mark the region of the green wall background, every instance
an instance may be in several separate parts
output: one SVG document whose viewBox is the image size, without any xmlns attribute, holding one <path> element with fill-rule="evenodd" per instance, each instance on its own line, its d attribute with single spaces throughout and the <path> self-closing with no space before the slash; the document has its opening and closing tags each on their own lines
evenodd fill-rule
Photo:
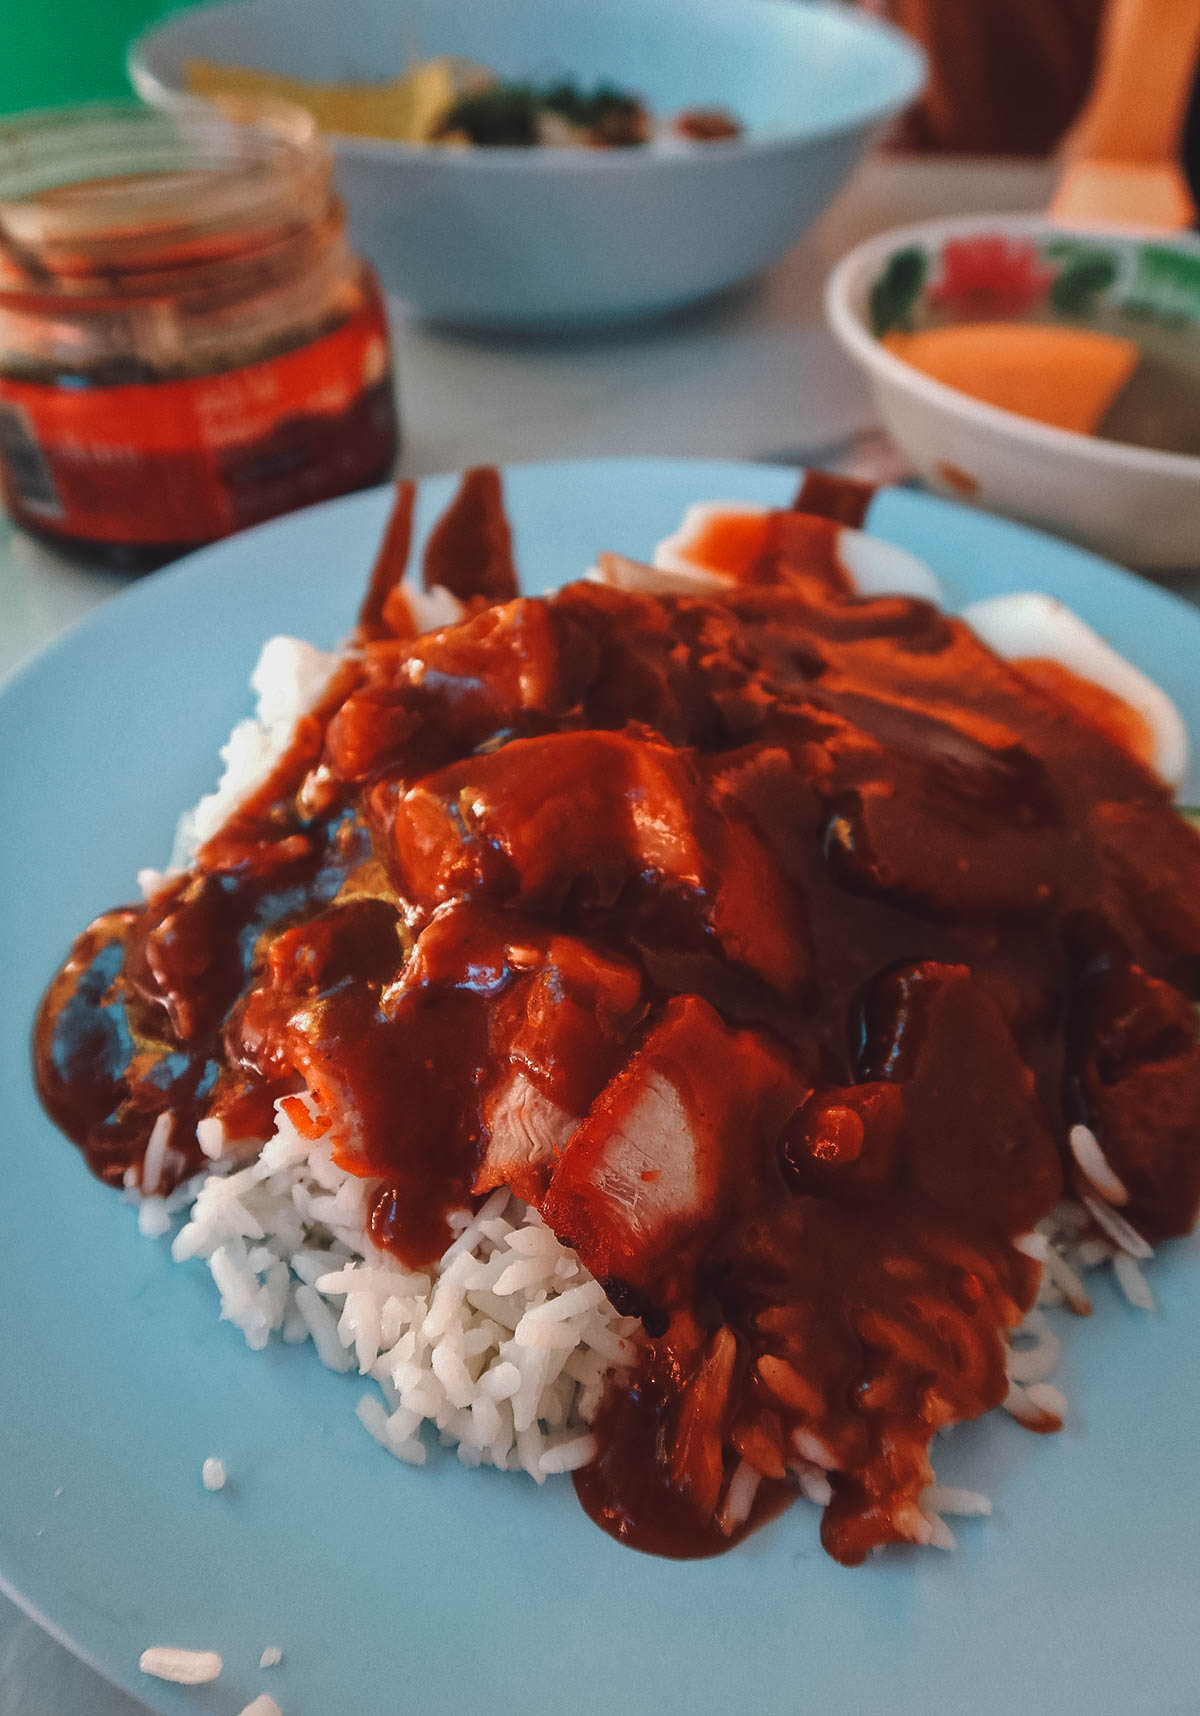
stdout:
<svg viewBox="0 0 1200 1716">
<path fill-rule="evenodd" d="M 77 101 L 122 97 L 131 93 L 124 69 L 125 45 L 144 25 L 179 6 L 179 0 L 0 0 L 0 114 Z"/>
</svg>

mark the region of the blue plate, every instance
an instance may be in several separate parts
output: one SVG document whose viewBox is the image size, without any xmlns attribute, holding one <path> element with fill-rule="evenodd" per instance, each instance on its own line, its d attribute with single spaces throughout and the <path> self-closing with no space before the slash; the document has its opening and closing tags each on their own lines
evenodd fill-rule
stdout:
<svg viewBox="0 0 1200 1716">
<path fill-rule="evenodd" d="M 293 1716 L 356 1712 L 521 1716 L 821 1711 L 822 1716 L 1002 1716 L 1021 1710 L 1195 1716 L 1200 1678 L 1200 1466 L 1200 1246 L 1175 1244 L 1150 1269 L 1162 1314 L 1135 1313 L 1102 1281 L 1093 1319 L 1069 1323 L 1061 1375 L 1072 1413 L 1062 1436 L 1038 1439 L 998 1414 L 939 1443 L 938 1477 L 987 1490 L 997 1515 L 962 1528 L 958 1555 L 897 1551 L 851 1572 L 818 1551 L 815 1512 L 801 1505 L 716 1562 L 672 1563 L 621 1550 L 583 1517 L 568 1484 L 464 1470 L 450 1454 L 421 1471 L 396 1465 L 352 1417 L 362 1383 L 324 1371 L 309 1348 L 252 1353 L 216 1315 L 216 1293 L 203 1265 L 172 1266 L 165 1243 L 140 1240 L 131 1210 L 93 1179 L 38 1109 L 27 1070 L 30 1021 L 45 980 L 93 912 L 134 894 L 137 867 L 165 860 L 175 813 L 213 783 L 217 746 L 247 705 L 246 681 L 262 639 L 283 630 L 330 645 L 350 626 L 389 501 L 381 490 L 299 514 L 198 554 L 102 608 L 12 680 L 0 697 L 0 767 L 9 824 L 0 857 L 7 1004 L 0 1049 L 6 1148 L 0 1209 L 0 1583 L 105 1674 L 164 1713 L 234 1712 L 264 1688 Z M 1018 587 L 1057 593 L 1171 692 L 1200 736 L 1200 614 L 1097 559 L 1021 528 L 896 490 L 874 501 L 869 527 L 926 557 L 944 581 L 950 604 Z M 515 468 L 507 485 L 526 588 L 543 591 L 579 573 L 601 546 L 645 554 L 698 497 L 786 503 L 797 479 L 783 469 L 732 464 L 618 461 Z M 158 1642 L 219 1649 L 227 1666 L 216 1685 L 192 1693 L 144 1680 L 138 1653 Z M 418 518 L 423 529 L 449 495 L 450 478 L 423 485 Z M 228 1463 L 229 1489 L 205 1494 L 199 1466 L 212 1453 Z M 268 1644 L 285 1649 L 284 1667 L 262 1676 L 258 1657 Z"/>
</svg>

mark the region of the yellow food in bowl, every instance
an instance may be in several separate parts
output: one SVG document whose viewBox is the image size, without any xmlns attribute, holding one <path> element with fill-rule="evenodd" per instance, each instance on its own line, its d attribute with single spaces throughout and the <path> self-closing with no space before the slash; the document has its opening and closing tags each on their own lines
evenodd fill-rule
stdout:
<svg viewBox="0 0 1200 1716">
<path fill-rule="evenodd" d="M 414 63 L 411 68 L 386 83 L 325 83 L 293 79 L 247 67 L 220 64 L 200 59 L 189 59 L 185 75 L 189 92 L 201 96 L 228 95 L 285 100 L 306 108 L 326 132 L 401 142 L 430 142 L 444 114 L 472 80 L 473 70 L 447 56 Z"/>
<path fill-rule="evenodd" d="M 599 149 L 639 147 L 668 137 L 685 146 L 727 142 L 742 135 L 742 123 L 724 107 L 713 105 L 688 107 L 667 118 L 656 118 L 637 94 L 602 81 L 589 90 L 565 77 L 543 84 L 501 78 L 486 67 L 452 55 L 416 62 L 389 81 L 333 83 L 296 79 L 247 67 L 191 58 L 184 64 L 187 90 L 197 96 L 283 100 L 306 109 L 323 129 L 336 134 L 394 142 L 471 147 L 572 146 Z"/>
</svg>

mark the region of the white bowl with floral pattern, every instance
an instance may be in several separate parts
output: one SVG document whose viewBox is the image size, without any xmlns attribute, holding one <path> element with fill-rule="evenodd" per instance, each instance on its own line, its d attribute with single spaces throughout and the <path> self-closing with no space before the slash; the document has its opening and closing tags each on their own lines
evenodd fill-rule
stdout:
<svg viewBox="0 0 1200 1716">
<path fill-rule="evenodd" d="M 1158 343 L 1168 339 L 1184 386 L 1191 371 L 1200 389 L 1200 241 L 1190 236 L 1159 236 L 1067 229 L 1038 216 L 981 215 L 894 229 L 857 247 L 840 262 L 826 285 L 826 310 L 835 337 L 871 380 L 885 425 L 924 482 L 942 494 L 1038 525 L 1132 566 L 1161 574 L 1200 569 L 1200 457 L 1107 440 L 1045 424 L 990 404 L 924 374 L 883 343 L 886 334 L 974 320 L 1022 320 L 1134 334 L 1151 328 Z"/>
</svg>

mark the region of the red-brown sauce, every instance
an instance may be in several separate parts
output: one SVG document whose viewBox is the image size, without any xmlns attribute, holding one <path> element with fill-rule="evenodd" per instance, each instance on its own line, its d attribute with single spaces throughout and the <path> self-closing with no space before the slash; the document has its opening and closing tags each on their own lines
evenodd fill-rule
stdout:
<svg viewBox="0 0 1200 1716">
<path fill-rule="evenodd" d="M 862 528 L 878 486 L 866 480 L 838 475 L 813 468 L 805 473 L 793 505 L 795 512 L 823 517 L 852 528 Z"/>
<path fill-rule="evenodd" d="M 713 511 L 688 536 L 682 553 L 693 564 L 708 572 L 718 573 L 742 583 L 776 584 L 780 562 L 805 565 L 810 575 L 820 578 L 830 594 L 853 595 L 853 587 L 838 557 L 838 540 L 842 526 L 832 517 L 793 510 L 746 512 L 734 509 Z"/>
<path fill-rule="evenodd" d="M 740 122 L 725 109 L 696 107 L 684 110 L 676 115 L 672 123 L 674 131 L 680 136 L 694 142 L 709 142 L 730 140 L 742 136 L 743 128 Z"/>
<path fill-rule="evenodd" d="M 1113 740 L 1149 766 L 1153 763 L 1155 752 L 1155 735 L 1149 723 L 1141 713 L 1108 689 L 1077 674 L 1056 659 L 1041 657 L 1023 657 L 1013 662 L 1016 667 L 1043 690 L 1067 703 L 1084 718 L 1090 720 Z"/>
<path fill-rule="evenodd" d="M 742 1533 L 723 1517 L 731 1475 L 743 1460 L 763 1477 L 750 1526 L 794 1494 L 796 1460 L 831 1470 L 823 1542 L 846 1563 L 912 1531 L 934 1431 L 1004 1399 L 1006 1337 L 1035 1296 L 1039 1267 L 1015 1244 L 1060 1198 L 1069 1125 L 1086 1121 L 1131 1194 L 1125 1214 L 1151 1238 L 1185 1231 L 1200 1201 L 1200 1065 L 1192 1004 L 1200 962 L 1200 844 L 1139 762 L 933 607 L 907 598 L 852 599 L 823 527 L 796 512 L 774 515 L 768 548 L 721 599 L 654 598 L 578 583 L 547 599 L 508 600 L 512 561 L 496 480 L 475 473 L 430 546 L 425 576 L 476 600 L 464 623 L 417 639 L 391 581 L 404 569 L 412 496 L 402 496 L 351 660 L 267 784 L 148 906 L 111 913 L 81 937 L 42 1005 L 35 1047 L 45 1105 L 106 1179 L 137 1169 L 156 1115 L 173 1111 L 177 1177 L 196 1165 L 194 1120 L 216 1114 L 232 1137 L 262 1138 L 274 1098 L 307 1091 L 347 1168 L 373 1178 L 372 1237 L 408 1263 L 429 1263 L 446 1245 L 448 1213 L 502 1183 L 535 1206 L 647 1332 L 636 1368 L 611 1382 L 597 1425 L 601 1454 L 576 1480 L 591 1517 L 632 1545 L 675 1556 L 715 1553 Z M 859 523 L 866 500 L 825 480 L 811 500 L 835 519 Z"/>
</svg>

